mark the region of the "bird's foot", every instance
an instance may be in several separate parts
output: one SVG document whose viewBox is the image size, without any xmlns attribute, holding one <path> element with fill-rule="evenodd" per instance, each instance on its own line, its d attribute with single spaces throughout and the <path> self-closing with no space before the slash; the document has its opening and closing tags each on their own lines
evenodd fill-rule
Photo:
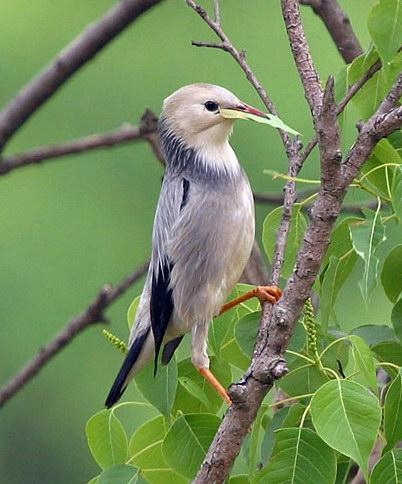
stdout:
<svg viewBox="0 0 402 484">
<path fill-rule="evenodd" d="M 218 393 L 229 406 L 233 403 L 232 402 L 226 390 L 213 374 L 209 369 L 210 368 L 201 368 L 196 368 L 199 372 L 211 385 Z"/>
<path fill-rule="evenodd" d="M 273 304 L 277 303 L 282 295 L 282 291 L 279 287 L 275 286 L 256 286 L 251 290 L 231 301 L 230 301 L 223 306 L 218 314 L 222 314 L 227 311 L 239 304 L 254 297 L 258 297 L 261 302 L 267 301 Z"/>
<path fill-rule="evenodd" d="M 279 287 L 275 286 L 256 286 L 253 291 L 255 291 L 255 297 L 259 298 L 261 302 L 267 301 L 273 304 L 275 304 L 278 302 L 282 295 L 282 291 Z"/>
</svg>

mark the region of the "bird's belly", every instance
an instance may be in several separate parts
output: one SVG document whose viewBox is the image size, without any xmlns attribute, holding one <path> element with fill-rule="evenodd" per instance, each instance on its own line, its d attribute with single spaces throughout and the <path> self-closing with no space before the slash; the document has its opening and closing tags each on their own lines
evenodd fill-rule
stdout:
<svg viewBox="0 0 402 484">
<path fill-rule="evenodd" d="M 248 184 L 242 187 L 235 195 L 222 200 L 220 206 L 212 213 L 202 215 L 205 219 L 200 221 L 204 226 L 191 252 L 184 254 L 175 263 L 173 275 L 173 286 L 174 312 L 172 319 L 171 330 L 175 333 L 182 334 L 189 331 L 195 322 L 208 322 L 217 314 L 240 277 L 249 258 L 254 240 L 254 208 Z"/>
</svg>

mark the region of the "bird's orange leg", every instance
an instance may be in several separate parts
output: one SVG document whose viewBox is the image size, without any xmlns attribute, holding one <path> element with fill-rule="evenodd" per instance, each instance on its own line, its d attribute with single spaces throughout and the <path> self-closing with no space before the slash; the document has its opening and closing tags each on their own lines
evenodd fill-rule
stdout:
<svg viewBox="0 0 402 484">
<path fill-rule="evenodd" d="M 196 368 L 199 372 L 211 385 L 218 393 L 230 407 L 231 403 L 232 405 L 232 402 L 228 395 L 226 390 L 213 374 L 208 368 Z"/>
<path fill-rule="evenodd" d="M 218 314 L 220 315 L 236 306 L 241 303 L 254 297 L 258 297 L 261 302 L 266 301 L 270 302 L 272 304 L 276 304 L 279 300 L 282 294 L 282 292 L 280 288 L 276 286 L 257 286 L 246 293 L 231 301 L 230 301 L 223 306 Z"/>
</svg>

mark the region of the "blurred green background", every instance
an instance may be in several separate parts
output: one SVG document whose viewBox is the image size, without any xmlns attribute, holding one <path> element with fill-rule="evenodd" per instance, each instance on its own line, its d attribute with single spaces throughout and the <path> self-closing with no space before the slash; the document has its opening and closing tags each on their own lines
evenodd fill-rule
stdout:
<svg viewBox="0 0 402 484">
<path fill-rule="evenodd" d="M 66 158 L 18 170 L 0 179 L 0 381 L 5 382 L 75 315 L 82 311 L 105 282 L 116 283 L 149 256 L 153 216 L 163 171 L 145 143 L 138 143 Z M 182 85 L 202 81 L 224 85 L 250 104 L 262 105 L 237 65 L 223 52 L 192 47 L 190 40 L 214 40 L 213 35 L 184 1 L 167 0 L 143 16 L 81 70 L 36 113 L 7 146 L 6 154 L 116 128 L 126 121 L 136 124 L 146 106 L 159 113 L 163 98 Z M 103 406 L 104 399 L 121 361 L 121 356 L 103 338 L 100 324 L 89 329 L 62 352 L 0 412 L 0 481 L 7 483 L 81 483 L 99 472 L 87 448 L 84 428 L 86 420 Z M 1 107 L 88 24 L 98 18 L 113 5 L 113 1 L 45 0 L 0 0 L 0 103 Z M 309 116 L 290 53 L 280 13 L 280 1 L 232 0 L 223 2 L 223 25 L 238 47 L 246 49 L 248 60 L 276 103 L 285 122 L 302 133 L 306 142 L 312 133 Z M 238 123 L 232 141 L 256 191 L 280 193 L 283 183 L 263 174 L 264 168 L 285 171 L 285 157 L 276 131 L 251 123 Z M 342 292 L 338 305 L 340 319 L 349 327 L 366 323 L 387 322 L 390 309 L 382 293 L 377 293 L 369 307 L 365 308 L 356 291 L 358 267 L 349 285 Z M 342 61 L 319 19 L 309 9 L 303 8 L 303 17 L 315 60 L 323 79 L 340 69 Z M 345 0 L 341 1 L 365 49 L 369 41 L 365 18 L 375 0 Z M 126 310 L 130 301 L 141 289 L 140 283 L 107 312 L 112 322 L 111 331 L 127 338 Z M 317 177 L 317 154 L 307 162 L 302 176 Z M 345 138 L 345 146 L 354 136 L 353 110 L 349 117 L 349 130 Z M 270 207 L 258 207 L 259 226 Z M 135 428 L 137 416 L 132 413 L 129 420 Z M 133 385 L 127 392 L 127 397 L 134 396 L 135 389 Z M 384 250 L 391 245 L 392 233 Z"/>
</svg>

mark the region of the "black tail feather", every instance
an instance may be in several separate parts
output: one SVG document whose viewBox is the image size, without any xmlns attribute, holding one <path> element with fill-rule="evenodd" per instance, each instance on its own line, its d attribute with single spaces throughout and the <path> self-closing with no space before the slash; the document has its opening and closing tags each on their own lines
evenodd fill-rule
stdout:
<svg viewBox="0 0 402 484">
<path fill-rule="evenodd" d="M 130 348 L 119 372 L 105 401 L 105 406 L 108 408 L 112 407 L 116 403 L 117 403 L 123 394 L 127 386 L 127 378 L 133 366 L 137 360 L 140 354 L 145 341 L 149 334 L 150 330 L 149 327 L 147 330 L 136 338 Z"/>
</svg>

